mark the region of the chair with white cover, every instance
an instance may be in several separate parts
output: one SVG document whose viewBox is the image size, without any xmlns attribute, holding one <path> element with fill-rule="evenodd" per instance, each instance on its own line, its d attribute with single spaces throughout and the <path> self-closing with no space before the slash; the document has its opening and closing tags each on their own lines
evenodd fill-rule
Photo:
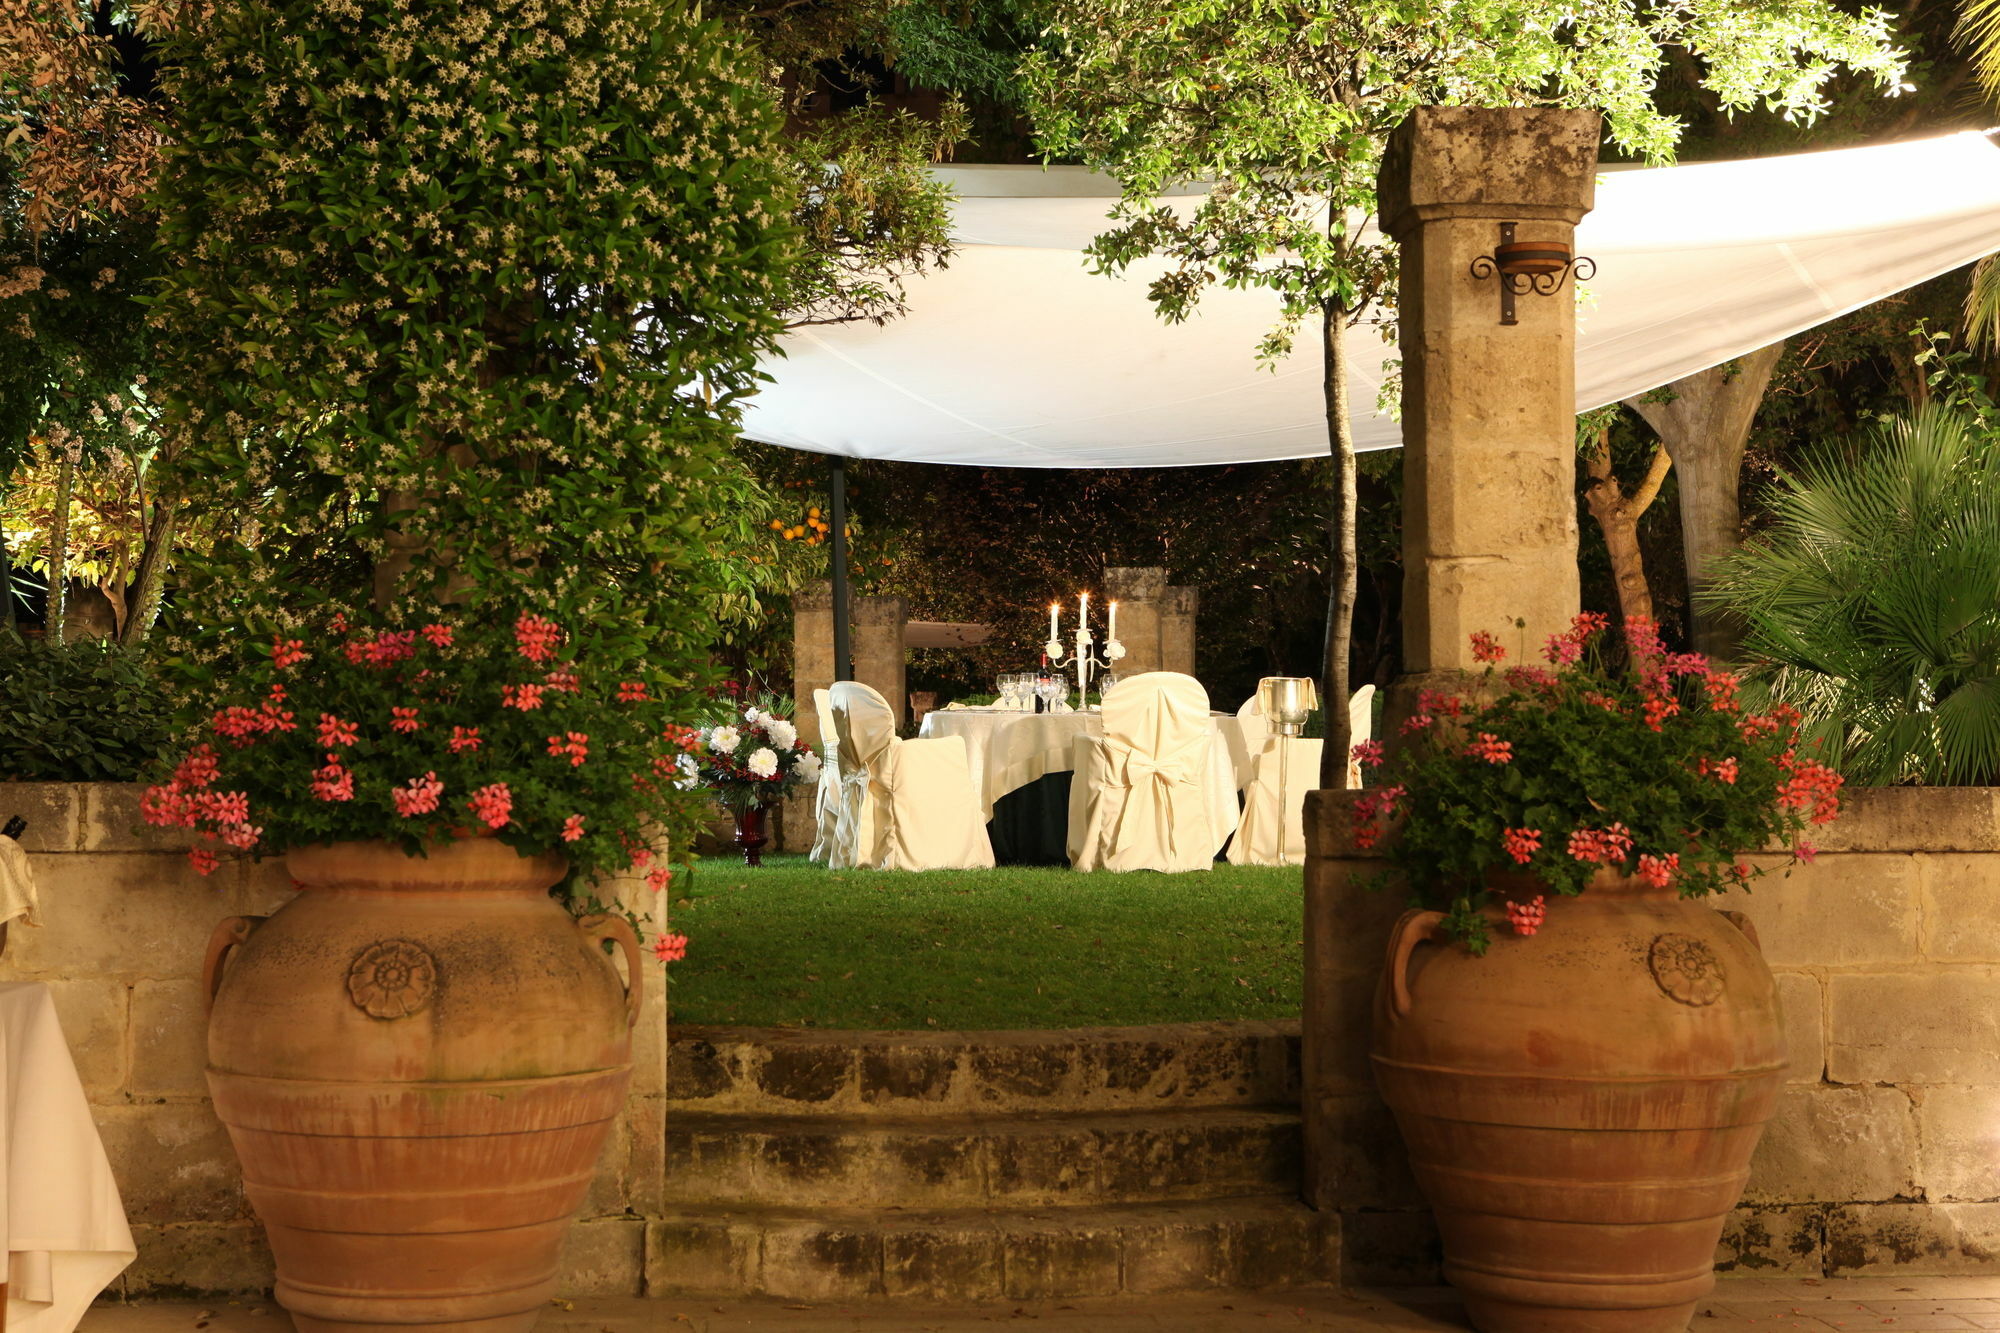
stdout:
<svg viewBox="0 0 2000 1333">
<path fill-rule="evenodd" d="M 1306 793 L 1318 787 L 1324 740 L 1268 735 L 1253 760 L 1251 778 L 1244 790 L 1244 808 L 1239 826 L 1225 857 L 1236 865 L 1298 865 L 1305 857 L 1303 810 Z M 1352 741 L 1357 744 L 1371 738 L 1374 685 L 1365 685 L 1351 697 L 1349 708 Z M 1350 760 L 1346 782 L 1349 789 L 1361 786 L 1359 764 Z"/>
<path fill-rule="evenodd" d="M 1102 705 L 1103 735 L 1077 737 L 1069 813 L 1068 854 L 1074 869 L 1189 871 L 1209 869 L 1218 843 L 1204 782 L 1214 735 L 1206 690 L 1193 677 L 1173 672 L 1148 672 L 1125 678 Z"/>
<path fill-rule="evenodd" d="M 895 735 L 895 714 L 879 691 L 858 682 L 835 682 L 829 693 L 839 772 L 836 830 L 827 860 L 828 867 L 911 870 L 992 867 L 994 859 L 962 736 L 903 741 Z"/>
<path fill-rule="evenodd" d="M 830 701 L 830 691 L 824 688 L 815 688 L 812 693 L 820 741 L 819 751 L 821 764 L 815 795 L 815 839 L 809 854 L 809 860 L 823 862 L 828 860 L 837 834 L 840 790 L 839 779 L 838 747 Z"/>
</svg>

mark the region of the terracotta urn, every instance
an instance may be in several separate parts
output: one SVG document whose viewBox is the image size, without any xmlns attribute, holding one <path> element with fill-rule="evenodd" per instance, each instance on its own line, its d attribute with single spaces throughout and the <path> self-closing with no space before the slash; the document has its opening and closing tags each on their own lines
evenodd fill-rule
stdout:
<svg viewBox="0 0 2000 1333">
<path fill-rule="evenodd" d="M 1482 957 L 1438 935 L 1439 913 L 1410 911 L 1396 924 L 1375 1008 L 1374 1068 L 1443 1236 L 1446 1273 L 1481 1333 L 1680 1333 L 1714 1283 L 1712 1259 L 1721 1231 L 1747 1180 L 1750 1158 L 1781 1089 L 1787 1058 L 1775 984 L 1748 922 L 1639 881 L 1602 873 L 1580 897 L 1548 896 L 1546 919 L 1532 936 L 1518 935 L 1493 911 L 1491 949 Z"/>
<path fill-rule="evenodd" d="M 271 918 L 229 918 L 216 928 L 203 972 L 210 1013 L 208 1084 L 242 1165 L 248 1197 L 266 1229 L 278 1269 L 276 1296 L 304 1333 L 450 1325 L 455 1333 L 526 1331 L 555 1291 L 561 1242 L 592 1181 L 602 1143 L 624 1100 L 642 976 L 636 937 L 622 917 L 575 919 L 547 892 L 567 871 L 561 856 L 524 857 L 490 838 L 463 839 L 413 858 L 391 843 L 345 843 L 295 850 L 286 860 L 302 892 Z M 607 940 L 624 948 L 625 981 L 604 949 Z"/>
</svg>

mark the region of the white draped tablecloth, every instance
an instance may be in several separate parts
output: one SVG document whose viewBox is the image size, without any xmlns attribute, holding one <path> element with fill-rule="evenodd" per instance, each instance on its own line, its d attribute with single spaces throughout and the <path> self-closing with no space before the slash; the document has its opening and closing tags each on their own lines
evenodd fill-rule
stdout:
<svg viewBox="0 0 2000 1333">
<path fill-rule="evenodd" d="M 991 819 L 996 800 L 1051 773 L 1074 771 L 1074 739 L 1081 735 L 1101 736 L 1104 730 L 1100 713 L 1032 714 L 986 709 L 950 709 L 927 713 L 919 733 L 924 738 L 956 736 L 963 738 L 985 818 Z M 1217 714 L 1212 720 L 1216 731 L 1204 784 L 1218 851 L 1238 823 L 1237 783 L 1229 734 L 1237 727 L 1237 718 Z"/>
<path fill-rule="evenodd" d="M 0 1254 L 7 1261 L 6 1333 L 70 1333 L 96 1296 L 136 1257 L 136 1250 L 114 1179 L 46 984 L 0 982 Z"/>
</svg>

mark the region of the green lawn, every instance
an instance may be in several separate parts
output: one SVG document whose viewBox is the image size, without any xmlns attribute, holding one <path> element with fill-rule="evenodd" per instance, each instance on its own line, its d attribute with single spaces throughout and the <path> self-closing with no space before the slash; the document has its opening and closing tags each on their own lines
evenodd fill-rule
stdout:
<svg viewBox="0 0 2000 1333">
<path fill-rule="evenodd" d="M 895 1029 L 1048 1028 L 1298 1016 L 1302 986 L 1301 869 L 1228 867 L 1181 875 L 1089 873 L 1036 868 L 910 873 L 828 871 L 800 857 L 785 855 L 753 871 L 722 857 L 704 858 L 693 876 L 677 878 L 672 927 L 690 936 L 687 957 L 671 966 L 671 1018 L 676 1023 Z"/>
</svg>

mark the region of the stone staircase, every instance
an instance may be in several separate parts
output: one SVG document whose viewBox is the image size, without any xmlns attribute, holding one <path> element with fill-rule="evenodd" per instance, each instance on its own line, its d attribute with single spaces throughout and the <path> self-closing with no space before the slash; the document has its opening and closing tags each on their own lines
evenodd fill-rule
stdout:
<svg viewBox="0 0 2000 1333">
<path fill-rule="evenodd" d="M 1260 1289 L 1328 1280 L 1336 1264 L 1336 1225 L 1297 1202 L 1300 1168 L 1297 1024 L 1220 1023 L 1037 1033 L 897 1033 L 681 1028 L 672 1033 L 666 1142 L 669 1216 L 655 1227 L 648 1286 L 655 1294 L 768 1296 L 799 1300 L 842 1300 L 881 1296 L 936 1300 L 1049 1299 L 1210 1289 Z"/>
</svg>

